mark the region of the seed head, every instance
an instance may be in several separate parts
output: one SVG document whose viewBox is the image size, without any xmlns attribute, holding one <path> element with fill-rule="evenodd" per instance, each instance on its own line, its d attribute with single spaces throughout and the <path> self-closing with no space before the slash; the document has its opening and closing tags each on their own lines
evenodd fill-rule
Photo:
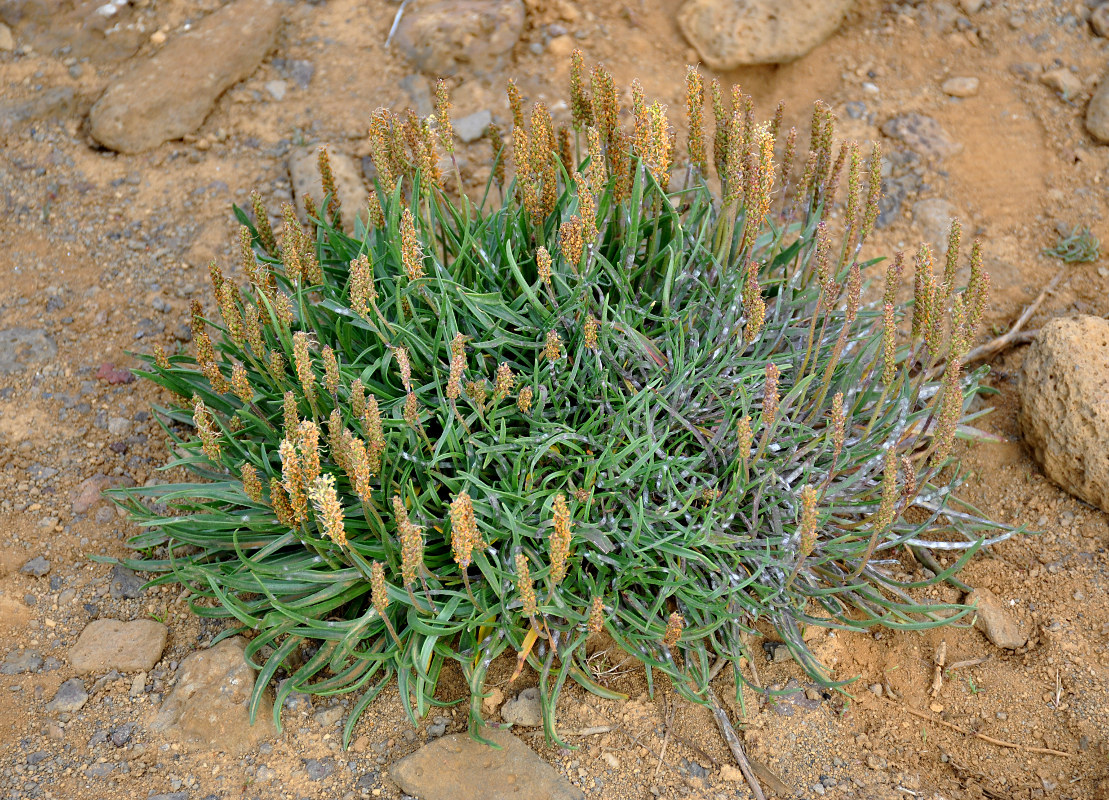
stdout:
<svg viewBox="0 0 1109 800">
<path fill-rule="evenodd" d="M 607 168 L 603 154 L 600 131 L 595 127 L 588 127 L 587 132 L 587 143 L 589 158 L 589 164 L 587 168 L 587 174 L 592 192 L 601 193 L 607 183 Z"/>
<path fill-rule="evenodd" d="M 737 424 L 736 440 L 737 452 L 740 457 L 745 460 L 749 458 L 754 439 L 751 422 L 751 416 L 745 415 Z"/>
<path fill-rule="evenodd" d="M 456 400 L 460 397 L 461 391 L 461 380 L 466 364 L 465 354 L 458 355 L 452 355 L 450 362 L 448 382 L 447 381 L 446 394 L 447 398 L 451 400 Z"/>
<path fill-rule="evenodd" d="M 837 459 L 842 450 L 845 440 L 846 414 L 844 404 L 844 397 L 842 392 L 837 392 L 832 401 L 831 408 L 831 416 L 832 420 L 831 435 L 833 446 L 833 461 Z"/>
<path fill-rule="evenodd" d="M 282 292 L 277 292 L 273 298 L 274 313 L 279 323 L 286 329 L 291 327 L 295 320 L 295 315 L 290 296 Z"/>
<path fill-rule="evenodd" d="M 553 500 L 553 528 L 549 542 L 549 556 L 551 565 L 550 578 L 552 585 L 559 585 L 567 573 L 567 562 L 571 540 L 571 514 L 565 496 L 560 493 Z"/>
<path fill-rule="evenodd" d="M 595 245 L 599 234 L 596 222 L 596 203 L 590 183 L 580 172 L 574 172 L 573 175 L 578 198 L 579 208 L 578 216 L 582 219 L 582 234 L 585 245 Z"/>
<path fill-rule="evenodd" d="M 409 280 L 415 282 L 424 276 L 423 257 L 422 248 L 414 224 L 414 218 L 410 209 L 405 208 L 402 214 L 400 225 L 401 229 L 401 240 L 402 262 Z"/>
<path fill-rule="evenodd" d="M 202 449 L 206 457 L 214 464 L 219 464 L 221 452 L 219 441 L 219 433 L 215 426 L 211 414 L 199 396 L 193 395 L 194 423 L 202 445 Z"/>
<path fill-rule="evenodd" d="M 895 340 L 896 330 L 893 305 L 887 303 L 884 307 L 883 320 L 883 371 L 881 380 L 884 386 L 888 386 L 892 384 L 896 374 L 896 365 Z"/>
<path fill-rule="evenodd" d="M 327 211 L 335 227 L 342 226 L 337 186 L 326 147 L 320 146 L 318 150 L 317 164 L 321 179 L 321 186 L 328 201 Z"/>
<path fill-rule="evenodd" d="M 907 505 L 916 494 L 916 473 L 912 463 L 907 455 L 902 455 L 900 458 L 901 471 L 904 483 L 902 490 L 902 497 Z"/>
<path fill-rule="evenodd" d="M 436 92 L 435 113 L 437 130 L 440 142 L 447 153 L 454 153 L 453 130 L 450 113 L 451 106 L 447 84 L 445 80 L 439 79 L 436 84 Z"/>
<path fill-rule="evenodd" d="M 394 495 L 392 499 L 392 505 L 398 530 L 398 537 L 401 544 L 402 578 L 405 587 L 411 587 L 416 580 L 423 565 L 423 549 L 424 545 L 422 529 L 411 522 L 406 508 L 402 499 L 399 495 Z"/>
<path fill-rule="evenodd" d="M 588 621 L 587 625 L 587 629 L 590 634 L 597 634 L 603 632 L 605 620 L 603 601 L 602 596 L 598 595 L 593 597 Z"/>
<path fill-rule="evenodd" d="M 598 333 L 600 325 L 597 319 L 591 315 L 588 315 L 583 325 L 583 337 L 585 346 L 589 349 L 595 351 L 598 349 Z"/>
<path fill-rule="evenodd" d="M 582 219 L 575 215 L 564 221 L 559 228 L 559 243 L 566 262 L 575 267 L 580 263 L 584 250 L 584 225 Z"/>
<path fill-rule="evenodd" d="M 366 447 L 362 440 L 354 436 L 347 430 L 343 430 L 341 447 L 344 454 L 343 465 L 357 496 L 365 503 L 369 501 L 372 491 L 370 479 L 373 473 L 370 468 L 369 459 Z"/>
<path fill-rule="evenodd" d="M 562 341 L 560 336 L 556 330 L 553 329 L 547 332 L 543 355 L 550 361 L 555 362 L 562 358 Z"/>
<path fill-rule="evenodd" d="M 558 129 L 557 140 L 557 148 L 559 160 L 564 169 L 567 173 L 573 173 L 575 167 L 570 130 L 564 125 L 560 125 Z"/>
<path fill-rule="evenodd" d="M 278 253 L 277 242 L 270 224 L 268 214 L 259 193 L 255 190 L 251 195 L 251 202 L 255 218 L 255 228 L 258 234 L 259 242 L 265 251 L 270 255 L 276 257 Z"/>
<path fill-rule="evenodd" d="M 363 417 L 363 426 L 366 436 L 367 450 L 371 474 L 379 474 L 382 466 L 382 460 L 386 445 L 382 420 L 376 396 L 370 394 L 367 398 L 365 411 Z"/>
<path fill-rule="evenodd" d="M 153 348 L 153 353 L 156 366 L 160 369 L 167 370 L 171 368 L 171 366 L 164 349 L 161 345 L 155 344 Z"/>
<path fill-rule="evenodd" d="M 926 333 L 932 316 L 932 308 L 933 296 L 935 292 L 932 256 L 931 250 L 927 245 L 923 245 L 917 255 L 915 261 L 914 303 L 912 319 L 912 336 L 914 340 Z"/>
<path fill-rule="evenodd" d="M 297 444 L 300 455 L 300 464 L 306 485 L 313 483 L 320 473 L 321 469 L 321 462 L 319 450 L 319 440 L 320 432 L 316 423 L 310 420 L 305 420 L 300 423 L 297 430 Z"/>
<path fill-rule="evenodd" d="M 959 358 L 951 358 L 947 363 L 943 376 L 939 411 L 937 415 L 935 438 L 935 447 L 931 459 L 931 463 L 935 468 L 942 464 L 950 455 L 963 405 L 963 397 L 960 383 L 962 368 Z"/>
<path fill-rule="evenodd" d="M 314 403 L 315 395 L 315 375 L 313 370 L 309 353 L 309 341 L 308 334 L 302 330 L 293 334 L 293 344 L 294 366 L 303 394 L 310 405 Z"/>
<path fill-rule="evenodd" d="M 619 108 L 617 100 L 615 83 L 610 73 L 601 65 L 597 65 L 591 71 L 591 96 L 593 123 L 599 130 L 606 148 L 611 153 L 615 142 L 614 137 L 619 125 Z"/>
<path fill-rule="evenodd" d="M 244 320 L 244 324 L 247 340 L 255 356 L 260 357 L 264 354 L 265 350 L 262 325 L 257 305 L 249 304 L 245 307 Z"/>
<path fill-rule="evenodd" d="M 211 340 L 206 331 L 201 330 L 198 334 L 193 334 L 196 345 L 196 361 L 201 370 L 208 380 L 213 390 L 218 394 L 225 394 L 230 390 L 230 386 L 224 377 L 219 365 L 215 359 L 215 355 Z"/>
<path fill-rule="evenodd" d="M 512 115 L 514 128 L 523 128 L 524 122 L 522 107 L 522 102 L 519 90 L 515 83 L 515 80 L 510 78 L 507 82 L 506 87 L 510 108 Z"/>
<path fill-rule="evenodd" d="M 351 308 L 364 319 L 368 319 L 371 306 L 375 303 L 378 296 L 376 291 L 372 266 L 367 255 L 363 254 L 351 261 L 349 267 L 351 279 L 350 290 Z"/>
<path fill-rule="evenodd" d="M 800 491 L 801 506 L 798 529 L 799 539 L 799 550 L 801 557 L 807 557 L 814 549 L 817 537 L 817 489 L 807 484 Z"/>
<path fill-rule="evenodd" d="M 451 536 L 452 556 L 459 567 L 464 570 L 468 568 L 472 560 L 472 552 L 475 547 L 480 546 L 481 538 L 478 532 L 471 497 L 467 492 L 461 491 L 450 504 Z"/>
<path fill-rule="evenodd" d="M 244 492 L 251 501 L 258 503 L 262 501 L 262 485 L 257 471 L 254 466 L 248 463 L 243 463 L 240 468 L 240 474 Z"/>
<path fill-rule="evenodd" d="M 288 497 L 282 487 L 281 481 L 276 477 L 270 477 L 270 504 L 280 525 L 289 528 L 295 528 L 298 524 Z"/>
<path fill-rule="evenodd" d="M 241 346 L 245 340 L 242 316 L 238 304 L 238 290 L 228 281 L 224 281 L 217 293 L 217 297 L 221 315 L 225 323 L 229 337 L 237 344 Z"/>
<path fill-rule="evenodd" d="M 360 419 L 364 416 L 366 408 L 366 397 L 364 385 L 360 379 L 356 379 L 351 383 L 350 392 L 351 415 L 356 419 Z"/>
<path fill-rule="evenodd" d="M 266 363 L 267 371 L 274 384 L 280 384 L 284 380 L 286 373 L 286 363 L 284 357 L 280 351 L 270 351 L 267 356 Z"/>
<path fill-rule="evenodd" d="M 507 396 L 512 390 L 515 384 L 515 377 L 508 363 L 503 361 L 497 369 L 494 394 L 494 400 L 497 402 Z"/>
<path fill-rule="evenodd" d="M 522 614 L 527 617 L 534 617 L 538 614 L 536 594 L 530 572 L 528 558 L 522 553 L 517 553 L 515 557 L 516 579 L 516 588 L 522 604 Z"/>
<path fill-rule="evenodd" d="M 518 396 L 517 405 L 521 413 L 527 414 L 530 410 L 532 404 L 533 394 L 533 389 L 529 386 L 525 386 L 520 389 Z"/>
<path fill-rule="evenodd" d="M 688 150 L 691 166 L 703 176 L 707 176 L 708 170 L 704 134 L 704 109 L 705 97 L 703 79 L 698 70 L 692 66 L 688 66 L 686 77 L 687 89 L 686 102 L 687 118 L 689 134 L 688 145 Z"/>
<path fill-rule="evenodd" d="M 418 400 L 416 396 L 412 391 L 407 393 L 403 413 L 404 420 L 412 427 L 416 429 L 419 425 L 419 411 L 420 409 Z"/>
<path fill-rule="evenodd" d="M 874 141 L 871 154 L 868 164 L 868 191 L 864 210 L 862 228 L 860 234 L 860 241 L 865 240 L 873 230 L 879 213 L 879 201 L 881 193 L 881 171 L 882 163 L 880 142 Z"/>
<path fill-rule="evenodd" d="M 351 435 L 345 428 L 341 410 L 337 407 L 330 412 L 327 426 L 328 436 L 328 445 L 330 449 L 331 460 L 350 474 L 349 463 L 347 459 L 347 440 Z"/>
<path fill-rule="evenodd" d="M 283 424 L 286 437 L 295 440 L 297 436 L 297 430 L 300 423 L 298 412 L 296 397 L 292 391 L 286 391 L 283 397 Z"/>
<path fill-rule="evenodd" d="M 480 411 L 484 410 L 486 395 L 486 389 L 484 379 L 477 381 L 469 381 L 466 385 L 466 393 L 474 407 Z"/>
<path fill-rule="evenodd" d="M 770 361 L 766 364 L 765 371 L 762 423 L 765 430 L 769 430 L 775 423 L 777 416 L 780 401 L 778 385 L 780 374 L 780 370 L 774 362 Z"/>
<path fill-rule="evenodd" d="M 240 362 L 234 362 L 232 369 L 231 383 L 236 396 L 245 407 L 252 402 L 254 393 L 249 381 L 246 370 Z"/>
<path fill-rule="evenodd" d="M 328 473 L 320 475 L 310 484 L 309 495 L 318 516 L 322 521 L 325 535 L 338 546 L 342 547 L 347 545 L 344 522 L 344 511 L 336 493 L 334 476 Z"/>
<path fill-rule="evenodd" d="M 536 260 L 538 276 L 541 282 L 547 286 L 551 286 L 551 268 L 552 260 L 550 255 L 545 247 L 541 246 L 537 249 L 536 256 Z"/>
<path fill-rule="evenodd" d="M 324 384 L 329 394 L 335 397 L 339 389 L 340 379 L 339 366 L 334 352 L 330 346 L 325 345 L 321 351 L 321 357 L 324 367 Z"/>
<path fill-rule="evenodd" d="M 743 299 L 747 321 L 744 336 L 746 340 L 753 341 L 758 338 L 766 319 L 766 308 L 757 276 L 758 268 L 756 262 L 751 262 L 748 268 L 745 291 Z"/>
<path fill-rule="evenodd" d="M 581 130 L 593 124 L 592 108 L 585 87 L 583 56 L 581 49 L 575 49 L 571 54 L 570 79 L 570 107 L 574 127 Z"/>
<path fill-rule="evenodd" d="M 379 616 L 384 617 L 387 608 L 389 604 L 389 599 L 387 593 L 387 585 L 384 573 L 384 567 L 381 562 L 375 561 L 371 565 L 371 593 L 372 603 Z"/>
<path fill-rule="evenodd" d="M 294 526 L 302 524 L 307 518 L 308 505 L 304 478 L 300 462 L 300 457 L 293 442 L 285 437 L 278 448 L 282 463 L 282 485 L 288 496 L 294 522 Z"/>
<path fill-rule="evenodd" d="M 672 612 L 669 617 L 662 642 L 665 647 L 672 648 L 679 642 L 685 625 L 684 617 L 676 612 Z"/>
<path fill-rule="evenodd" d="M 503 187 L 505 180 L 505 164 L 507 153 L 504 140 L 499 126 L 494 123 L 490 123 L 486 131 L 487 138 L 489 139 L 492 152 L 493 168 L 493 177 L 499 187 Z"/>
</svg>

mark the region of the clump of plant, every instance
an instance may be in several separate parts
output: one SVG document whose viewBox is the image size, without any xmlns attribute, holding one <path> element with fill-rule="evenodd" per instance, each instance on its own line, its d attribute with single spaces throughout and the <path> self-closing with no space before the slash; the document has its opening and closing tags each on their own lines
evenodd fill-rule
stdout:
<svg viewBox="0 0 1109 800">
<path fill-rule="evenodd" d="M 978 382 L 961 367 L 986 303 L 987 278 L 975 245 L 965 292 L 954 286 L 961 241 L 956 225 L 941 272 L 927 246 L 918 253 L 912 307 L 895 304 L 903 259 L 884 267 L 885 294 L 874 304 L 862 300 L 879 262 L 858 260 L 878 211 L 879 151 L 866 160 L 853 142 L 834 150 L 832 113 L 817 104 L 808 152 L 794 170 L 796 131 L 755 119 L 751 97 L 711 85 L 712 139 L 704 131 L 705 87 L 695 69 L 688 73 L 688 137 L 680 154 L 664 106 L 646 101 L 637 85 L 627 124 L 610 74 L 574 56 L 571 88 L 572 130 L 554 127 L 549 109 L 537 103 L 526 120 L 516 87 L 508 85 L 514 121 L 508 145 L 492 127 L 493 164 L 484 202 L 455 199 L 444 187 L 454 151 L 448 101 L 441 85 L 434 119 L 377 111 L 369 131 L 377 178 L 366 223 L 344 235 L 326 153 L 319 156 L 325 196 L 306 231 L 288 206 L 278 234 L 255 194 L 253 219 L 240 209 L 242 283 L 212 267 L 218 319 L 194 309 L 192 353 L 152 355 L 145 375 L 177 398 L 161 410 L 176 458 L 197 480 L 126 490 L 123 501 L 145 529 L 132 546 L 152 555 L 129 564 L 189 587 L 196 614 L 236 620 L 261 671 L 254 704 L 279 668 L 289 675 L 278 694 L 360 692 L 344 733 L 391 679 L 414 722 L 433 705 L 442 668 L 456 661 L 469 684 L 471 731 L 479 736 L 484 678 L 492 660 L 508 650 L 537 671 L 547 735 L 557 741 L 554 705 L 568 678 L 600 695 L 615 696 L 592 677 L 585 641 L 602 630 L 644 665 L 649 682 L 661 671 L 688 700 L 704 703 L 717 660 L 732 665 L 740 693 L 748 632 L 767 621 L 814 677 L 829 680 L 801 638 L 806 626 L 916 629 L 949 623 L 969 609 L 921 599 L 917 590 L 950 577 L 981 544 L 986 522 L 953 500 L 952 450 Z M 962 552 L 948 568 L 912 581 L 909 547 Z"/>
<path fill-rule="evenodd" d="M 1059 259 L 1066 263 L 1094 262 L 1100 257 L 1100 241 L 1091 231 L 1088 226 L 1075 226 L 1068 234 L 1060 233 L 1059 237 L 1052 247 L 1043 250 L 1042 254 Z"/>
</svg>

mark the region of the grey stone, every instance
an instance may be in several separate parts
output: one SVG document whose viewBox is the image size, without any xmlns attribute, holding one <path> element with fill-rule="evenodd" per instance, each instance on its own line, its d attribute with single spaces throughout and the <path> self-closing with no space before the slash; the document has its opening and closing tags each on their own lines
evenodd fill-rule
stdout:
<svg viewBox="0 0 1109 800">
<path fill-rule="evenodd" d="M 412 73 L 401 79 L 399 84 L 408 96 L 416 113 L 422 118 L 431 115 L 433 111 L 433 104 L 431 94 L 430 85 L 426 77 L 418 73 Z"/>
<path fill-rule="evenodd" d="M 930 198 L 914 202 L 912 209 L 913 222 L 918 226 L 925 241 L 932 246 L 934 252 L 940 254 L 946 253 L 951 225 L 955 217 L 955 210 L 953 205 L 944 198 Z"/>
<path fill-rule="evenodd" d="M 21 372 L 32 364 L 54 358 L 57 353 L 57 347 L 53 340 L 44 330 L 19 327 L 0 330 L 0 374 L 11 374 Z M 0 133 L 5 123 L 5 110 L 0 102 Z"/>
<path fill-rule="evenodd" d="M 149 795 L 147 800 L 188 800 L 188 792 L 182 791 L 177 792 L 164 793 Z"/>
<path fill-rule="evenodd" d="M 365 222 L 368 216 L 369 193 L 363 181 L 360 166 L 348 155 L 332 147 L 327 147 L 329 160 L 336 185 L 344 230 L 354 231 L 355 218 L 360 218 Z M 321 206 L 324 196 L 318 165 L 319 147 L 298 149 L 289 158 L 289 170 L 299 214 L 303 220 L 307 220 L 305 197 L 309 195 L 323 214 Z"/>
<path fill-rule="evenodd" d="M 89 699 L 89 694 L 85 691 L 84 682 L 79 678 L 72 678 L 62 683 L 59 687 L 53 698 L 46 706 L 47 712 L 67 712 L 72 713 L 81 709 Z"/>
<path fill-rule="evenodd" d="M 923 158 L 942 159 L 956 154 L 962 151 L 962 145 L 954 141 L 934 118 L 912 112 L 893 117 L 884 124 L 881 129 L 886 136 L 900 141 Z"/>
<path fill-rule="evenodd" d="M 141 152 L 193 132 L 201 125 L 222 93 L 252 73 L 274 44 L 281 19 L 281 8 L 269 0 L 235 0 L 203 18 L 188 31 L 176 35 L 150 58 L 110 85 L 93 107 L 89 117 L 91 134 L 101 145 L 125 153 Z"/>
<path fill-rule="evenodd" d="M 480 734 L 500 746 L 499 750 L 477 742 L 466 733 L 454 734 L 437 739 L 390 767 L 389 774 L 405 793 L 427 800 L 517 800 L 523 795 L 534 800 L 585 800 L 585 795 L 508 731 L 486 727 Z"/>
<path fill-rule="evenodd" d="M 453 120 L 453 127 L 455 135 L 464 143 L 471 143 L 481 138 L 492 121 L 492 113 L 487 109 L 483 109 L 471 114 Z"/>
<path fill-rule="evenodd" d="M 965 604 L 976 606 L 975 627 L 982 631 L 991 642 L 998 647 L 1008 649 L 1016 649 L 1026 645 L 1028 638 L 1028 634 L 1024 627 L 994 594 L 987 589 L 977 589 L 966 597 Z"/>
<path fill-rule="evenodd" d="M 342 720 L 344 713 L 344 709 L 340 706 L 336 705 L 317 712 L 313 717 L 316 722 L 323 727 L 331 727 L 337 724 Z"/>
<path fill-rule="evenodd" d="M 1059 94 L 1063 100 L 1070 100 L 1081 94 L 1084 88 L 1081 79 L 1068 69 L 1060 67 L 1043 73 L 1040 77 L 1040 82 Z"/>
<path fill-rule="evenodd" d="M 287 91 L 287 85 L 285 81 L 281 80 L 272 80 L 265 83 L 264 87 L 274 99 L 279 102 L 285 98 Z"/>
<path fill-rule="evenodd" d="M 142 596 L 144 592 L 144 580 L 138 576 L 135 572 L 120 564 L 115 564 L 112 569 L 109 578 L 110 594 L 113 599 L 134 599 Z"/>
<path fill-rule="evenodd" d="M 304 759 L 304 766 L 310 780 L 315 781 L 320 781 L 330 776 L 335 770 L 335 765 L 334 760 L 330 758 L 320 759 Z"/>
<path fill-rule="evenodd" d="M 109 433 L 114 436 L 125 436 L 129 434 L 133 425 L 130 420 L 126 418 L 118 416 L 109 417 L 107 429 Z"/>
<path fill-rule="evenodd" d="M 525 8 L 522 0 L 443 0 L 418 4 L 406 12 L 397 28 L 393 42 L 400 52 L 420 71 L 435 76 L 450 76 L 464 68 L 471 74 L 493 73 L 498 71 L 522 34 L 525 22 Z"/>
<path fill-rule="evenodd" d="M 132 735 L 136 725 L 132 722 L 128 722 L 112 729 L 109 733 L 109 740 L 115 747 L 122 747 L 131 741 Z"/>
<path fill-rule="evenodd" d="M 506 701 L 501 710 L 502 719 L 506 722 L 524 727 L 537 727 L 543 724 L 539 689 L 534 687 L 522 691 L 514 698 Z"/>
<path fill-rule="evenodd" d="M 46 118 L 67 116 L 75 110 L 77 103 L 76 95 L 72 87 L 60 87 L 41 91 L 29 99 L 20 101 L 14 100 L 0 101 L 0 135 L 8 134 L 18 126 Z M 4 332 L 0 331 L 0 353 L 4 353 Z M 3 372 L 4 357 L 0 355 L 0 372 Z"/>
<path fill-rule="evenodd" d="M 0 667 L 0 674 L 13 675 L 39 671 L 43 664 L 43 658 L 35 651 L 29 650 L 9 654 Z"/>
<path fill-rule="evenodd" d="M 81 675 L 115 669 L 124 672 L 150 671 L 159 660 L 165 646 L 168 632 L 165 625 L 148 619 L 143 619 L 127 622 L 111 619 L 101 619 L 92 622 L 84 629 L 69 654 L 69 661 L 75 672 Z"/>
<path fill-rule="evenodd" d="M 48 574 L 51 568 L 51 563 L 42 556 L 37 556 L 25 563 L 19 571 L 23 574 L 28 574 L 37 577 L 42 577 Z"/>
<path fill-rule="evenodd" d="M 59 470 L 55 468 L 49 467 L 37 463 L 28 468 L 28 473 L 31 478 L 39 481 L 46 480 L 58 474 Z"/>
<path fill-rule="evenodd" d="M 236 752 L 248 750 L 275 732 L 272 717 L 272 701 L 267 692 L 260 700 L 254 725 L 250 723 L 249 706 L 255 685 L 255 671 L 244 659 L 245 640 L 241 637 L 231 637 L 208 649 L 192 653 L 181 664 L 176 685 L 161 707 L 151 726 L 153 731 L 177 736 L 192 744 Z"/>
<path fill-rule="evenodd" d="M 855 0 L 687 0 L 678 12 L 678 22 L 681 32 L 711 69 L 721 71 L 730 70 L 742 65 L 775 64 L 792 62 L 807 54 L 836 31 Z"/>
<path fill-rule="evenodd" d="M 953 97 L 962 98 L 974 96 L 978 94 L 980 82 L 978 78 L 966 76 L 967 77 L 953 77 L 945 81 L 941 86 L 941 90 L 946 94 Z"/>
</svg>

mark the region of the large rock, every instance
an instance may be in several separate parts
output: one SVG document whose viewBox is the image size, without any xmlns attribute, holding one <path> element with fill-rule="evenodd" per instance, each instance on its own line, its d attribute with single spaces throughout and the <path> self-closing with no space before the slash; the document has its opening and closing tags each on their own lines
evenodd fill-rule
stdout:
<svg viewBox="0 0 1109 800">
<path fill-rule="evenodd" d="M 248 750 L 275 733 L 272 717 L 272 701 L 267 695 L 260 703 L 254 725 L 249 722 L 249 704 L 255 685 L 255 671 L 244 659 L 246 640 L 241 637 L 231 637 L 211 648 L 191 654 L 181 664 L 176 685 L 163 704 L 152 725 L 152 730 L 177 736 L 190 743 L 239 753 Z"/>
<path fill-rule="evenodd" d="M 1024 437 L 1035 459 L 1050 479 L 1072 494 L 1109 513 L 1109 320 L 1091 315 L 1055 319 L 1047 323 L 1033 340 L 1025 357 L 1019 383 L 1021 399 L 1020 423 Z"/>
<path fill-rule="evenodd" d="M 115 669 L 121 672 L 150 671 L 159 661 L 165 646 L 168 632 L 165 625 L 148 619 L 143 619 L 127 622 L 111 619 L 101 619 L 92 622 L 84 629 L 69 654 L 70 664 L 76 673 L 81 675 Z"/>
<path fill-rule="evenodd" d="M 329 160 L 336 184 L 344 230 L 350 232 L 354 231 L 354 221 L 356 217 L 366 222 L 368 218 L 369 194 L 362 177 L 360 166 L 349 156 L 331 147 L 327 147 Z M 311 196 L 317 208 L 321 207 L 324 196 L 318 165 L 318 147 L 296 150 L 289 158 L 289 170 L 298 211 L 302 219 L 307 220 L 305 201 L 305 196 Z"/>
<path fill-rule="evenodd" d="M 854 4 L 854 0 L 687 0 L 678 13 L 678 22 L 683 35 L 696 49 L 707 66 L 715 70 L 728 70 L 744 65 L 789 63 L 805 55 L 826 39 L 838 28 L 848 11 Z"/>
<path fill-rule="evenodd" d="M 417 2 L 409 7 L 397 28 L 393 41 L 406 58 L 419 70 L 435 76 L 453 75 L 464 65 L 468 72 L 497 72 L 503 64 L 503 59 L 513 48 L 523 32 L 525 17 L 523 0 L 441 0 L 437 2 Z"/>
<path fill-rule="evenodd" d="M 476 741 L 464 733 L 439 738 L 390 767 L 389 774 L 405 793 L 427 800 L 517 800 L 522 797 L 538 800 L 584 800 L 584 793 L 567 781 L 516 737 L 505 730 L 485 728 L 481 734 L 502 747 L 497 750 Z"/>
<path fill-rule="evenodd" d="M 90 130 L 93 138 L 106 147 L 125 153 L 137 153 L 193 132 L 201 125 L 219 96 L 230 87 L 251 74 L 273 45 L 280 23 L 280 9 L 270 0 L 235 0 L 203 19 L 190 31 L 177 35 L 156 54 L 110 86 L 93 107 L 90 116 Z"/>
<path fill-rule="evenodd" d="M 894 116 L 881 126 L 882 133 L 891 138 L 898 140 L 911 150 L 926 159 L 938 160 L 960 153 L 963 145 L 953 140 L 935 118 L 913 112 Z"/>
<path fill-rule="evenodd" d="M 1109 74 L 1103 77 L 1087 107 L 1085 122 L 1088 132 L 1102 144 L 1109 144 Z"/>
</svg>

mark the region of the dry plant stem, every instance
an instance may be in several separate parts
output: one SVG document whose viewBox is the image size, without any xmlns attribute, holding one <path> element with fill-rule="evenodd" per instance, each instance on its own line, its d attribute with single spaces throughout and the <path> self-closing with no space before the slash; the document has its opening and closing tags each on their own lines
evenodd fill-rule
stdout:
<svg viewBox="0 0 1109 800">
<path fill-rule="evenodd" d="M 977 666 L 987 662 L 991 660 L 989 656 L 977 658 L 951 663 L 946 669 L 950 671 L 962 668 Z"/>
<path fill-rule="evenodd" d="M 718 698 L 711 687 L 706 687 L 706 694 L 717 726 L 727 743 L 732 753 L 751 789 L 756 800 L 765 800 L 765 795 L 744 750 L 741 742 Z"/>
<path fill-rule="evenodd" d="M 930 696 L 934 698 L 937 696 L 942 687 L 943 679 L 943 672 L 946 661 L 947 647 L 947 641 L 943 639 L 937 648 L 934 655 L 934 672 L 930 692 Z"/>
<path fill-rule="evenodd" d="M 997 338 L 968 352 L 964 359 L 964 365 L 986 359 L 1018 343 L 1018 338 L 1023 327 L 1047 297 L 1058 285 L 1066 271 L 1065 267 L 1059 270 L 1049 283 L 1044 288 L 1033 302 L 1021 315 L 1008 332 Z"/>
<path fill-rule="evenodd" d="M 664 723 L 664 730 L 665 730 L 663 743 L 654 775 L 657 777 L 662 767 L 663 763 L 670 739 L 675 709 L 672 702 L 668 701 L 667 717 Z"/>
<path fill-rule="evenodd" d="M 1034 753 L 1064 757 L 1072 757 L 1072 754 L 1048 748 L 1042 748 L 1015 743 L 997 739 L 983 734 L 971 731 L 949 722 L 939 719 L 906 705 L 899 705 L 901 709 L 913 716 L 979 739 L 996 746 Z M 890 701 L 890 705 L 896 705 Z"/>
</svg>

